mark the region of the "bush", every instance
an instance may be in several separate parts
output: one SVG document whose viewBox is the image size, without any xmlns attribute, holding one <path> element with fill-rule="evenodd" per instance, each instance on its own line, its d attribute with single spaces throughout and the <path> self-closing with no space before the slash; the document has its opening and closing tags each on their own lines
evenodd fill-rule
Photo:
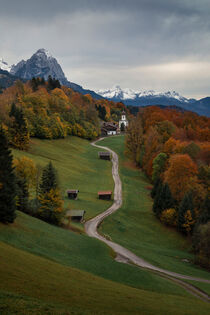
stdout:
<svg viewBox="0 0 210 315">
<path fill-rule="evenodd" d="M 177 211 L 175 209 L 171 208 L 169 209 L 167 209 L 162 212 L 160 217 L 161 223 L 162 221 L 165 225 L 172 226 L 176 226 L 177 224 Z"/>
</svg>

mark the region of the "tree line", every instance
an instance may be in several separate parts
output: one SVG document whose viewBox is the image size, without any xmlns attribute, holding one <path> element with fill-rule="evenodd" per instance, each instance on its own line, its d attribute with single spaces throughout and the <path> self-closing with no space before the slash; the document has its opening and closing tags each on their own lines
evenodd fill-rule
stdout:
<svg viewBox="0 0 210 315">
<path fill-rule="evenodd" d="M 131 122 L 127 130 L 126 141 L 126 149 L 127 153 L 139 167 L 141 167 L 153 184 L 151 195 L 154 200 L 153 207 L 153 211 L 155 215 L 162 223 L 175 228 L 180 232 L 192 239 L 192 244 L 196 257 L 196 261 L 202 265 L 210 268 L 210 199 L 209 195 L 210 179 L 210 119 L 191 112 L 180 112 L 174 109 L 161 109 L 154 106 L 141 109 L 138 114 Z"/>
<path fill-rule="evenodd" d="M 53 139 L 64 138 L 68 135 L 73 135 L 87 139 L 96 139 L 100 134 L 100 121 L 113 121 L 118 122 L 122 111 L 126 107 L 121 103 L 116 103 L 106 100 L 94 100 L 91 95 L 83 95 L 64 86 L 61 86 L 58 80 L 49 77 L 47 81 L 41 78 L 34 78 L 26 83 L 20 81 L 16 81 L 15 85 L 5 90 L 0 96 L 0 121 L 7 132 L 8 139 L 13 146 L 19 149 L 25 150 L 28 146 L 30 137 L 36 137 L 42 139 Z"/>
</svg>

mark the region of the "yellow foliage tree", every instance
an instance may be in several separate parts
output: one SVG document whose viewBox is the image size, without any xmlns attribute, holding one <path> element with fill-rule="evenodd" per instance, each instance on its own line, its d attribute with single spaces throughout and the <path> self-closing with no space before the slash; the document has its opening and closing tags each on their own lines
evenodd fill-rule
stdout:
<svg viewBox="0 0 210 315">
<path fill-rule="evenodd" d="M 162 221 L 165 225 L 172 226 L 176 226 L 177 224 L 177 211 L 175 209 L 171 208 L 169 209 L 167 209 L 162 212 L 160 217 L 161 223 Z"/>
<path fill-rule="evenodd" d="M 192 230 L 194 223 L 195 225 L 195 220 L 193 220 L 191 211 L 189 210 L 187 210 L 184 216 L 185 220 L 185 224 L 184 222 L 183 227 L 185 229 L 187 233 L 190 233 Z"/>
<path fill-rule="evenodd" d="M 25 180 L 29 188 L 35 187 L 36 183 L 37 172 L 37 168 L 34 162 L 29 158 L 25 156 L 21 157 L 23 158 L 16 158 L 13 160 L 13 164 L 15 168 L 15 173 L 16 171 L 17 176 Z"/>
</svg>

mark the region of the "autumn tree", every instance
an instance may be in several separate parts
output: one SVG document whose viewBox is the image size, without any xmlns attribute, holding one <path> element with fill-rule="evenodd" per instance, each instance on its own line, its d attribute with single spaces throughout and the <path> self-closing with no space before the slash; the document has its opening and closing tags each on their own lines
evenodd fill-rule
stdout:
<svg viewBox="0 0 210 315">
<path fill-rule="evenodd" d="M 11 223 L 15 220 L 16 214 L 15 215 L 16 207 L 16 187 L 14 171 L 12 164 L 12 160 L 13 158 L 11 152 L 8 145 L 8 141 L 2 126 L 0 128 L 0 221 L 4 223 Z"/>
<path fill-rule="evenodd" d="M 25 156 L 24 156 L 20 158 L 15 158 L 13 161 L 13 166 L 14 164 L 16 176 L 25 180 L 28 189 L 35 187 L 36 187 L 37 169 L 37 168 L 33 160 Z"/>
<path fill-rule="evenodd" d="M 170 157 L 169 162 L 169 166 L 164 176 L 165 177 L 165 181 L 169 184 L 170 189 L 174 198 L 179 201 L 183 198 L 185 193 L 189 190 L 189 179 L 193 177 L 197 174 L 197 167 L 196 165 L 187 154 L 175 154 Z"/>
<path fill-rule="evenodd" d="M 132 160 L 136 162 L 137 164 L 139 163 L 140 155 L 142 150 L 143 138 L 143 131 L 141 123 L 141 120 L 136 118 L 137 119 L 132 120 L 130 124 L 127 129 L 126 138 L 126 145 L 127 151 L 132 158 Z"/>
<path fill-rule="evenodd" d="M 61 216 L 63 209 L 63 201 L 58 187 L 57 178 L 56 172 L 51 162 L 44 168 L 41 179 L 41 182 L 39 188 L 39 193 L 38 198 L 40 205 L 38 212 L 38 216 L 45 221 L 57 225 L 60 223 Z"/>
</svg>

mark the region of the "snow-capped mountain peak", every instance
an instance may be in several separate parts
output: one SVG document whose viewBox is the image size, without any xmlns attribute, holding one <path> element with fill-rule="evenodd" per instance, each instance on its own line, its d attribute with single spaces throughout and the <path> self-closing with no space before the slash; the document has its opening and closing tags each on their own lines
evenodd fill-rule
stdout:
<svg viewBox="0 0 210 315">
<path fill-rule="evenodd" d="M 34 54 L 41 57 L 43 57 L 44 54 L 48 59 L 54 58 L 53 57 L 48 50 L 47 50 L 43 48 L 40 49 Z"/>
<path fill-rule="evenodd" d="M 11 68 L 11 66 L 9 66 L 7 62 L 2 59 L 4 58 L 0 58 L 0 69 L 10 72 Z"/>
<path fill-rule="evenodd" d="M 159 100 L 165 98 L 163 99 L 173 100 L 177 102 L 188 103 L 190 100 L 182 96 L 178 93 L 174 91 L 163 92 L 159 92 L 152 90 L 140 91 L 136 91 L 132 89 L 128 88 L 123 89 L 118 85 L 117 85 L 113 87 L 114 88 L 103 90 L 98 90 L 97 93 L 105 98 L 106 98 L 119 101 L 126 101 L 126 105 L 130 101 L 135 102 L 133 101 L 146 100 L 153 99 L 153 102 L 159 102 Z"/>
<path fill-rule="evenodd" d="M 114 85 L 113 88 L 105 90 L 98 90 L 97 93 L 105 98 L 115 98 L 123 100 L 130 99 L 134 99 L 136 96 L 136 92 L 133 90 L 128 88 L 122 89 L 121 88 L 119 85 Z"/>
<path fill-rule="evenodd" d="M 67 84 L 67 80 L 63 71 L 61 67 L 58 63 L 56 59 L 50 54 L 48 50 L 41 48 L 36 51 L 29 59 L 25 61 L 25 60 L 20 61 L 17 65 L 13 65 L 10 72 L 12 74 L 27 80 L 32 78 L 35 77 L 42 77 L 46 80 L 47 80 L 49 75 L 53 77 L 53 78 L 57 78 L 60 82 L 60 83 L 64 85 Z"/>
</svg>

